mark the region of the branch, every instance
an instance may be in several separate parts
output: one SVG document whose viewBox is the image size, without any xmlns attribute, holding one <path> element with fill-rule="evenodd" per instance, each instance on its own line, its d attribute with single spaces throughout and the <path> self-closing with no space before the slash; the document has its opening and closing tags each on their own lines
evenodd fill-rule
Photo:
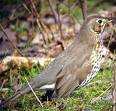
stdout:
<svg viewBox="0 0 116 111">
<path fill-rule="evenodd" d="M 13 42 L 12 42 L 7 34 L 4 29 L 1 23 L 0 26 L 0 27 L 2 31 L 5 35 L 7 39 L 7 41 L 8 39 L 11 45 L 12 45 L 14 49 L 16 49 L 18 53 L 22 56 L 24 56 L 22 53 Z"/>
<path fill-rule="evenodd" d="M 82 9 L 83 19 L 85 20 L 87 17 L 87 0 L 79 0 L 81 9 Z"/>
<path fill-rule="evenodd" d="M 25 0 L 25 3 L 29 2 L 31 7 L 31 12 L 34 17 L 36 17 L 36 20 L 38 27 L 39 30 L 42 35 L 44 43 L 47 44 L 44 33 L 42 32 L 41 28 L 44 29 L 44 27 L 40 20 L 40 17 L 38 13 L 35 5 L 32 0 L 27 1 Z"/>
<path fill-rule="evenodd" d="M 57 24 L 58 20 L 58 15 L 52 6 L 51 2 L 49 1 L 51 0 L 47 0 L 50 8 L 52 12 L 52 13 L 54 16 L 55 21 Z"/>
<path fill-rule="evenodd" d="M 25 79 L 28 84 L 28 85 L 30 88 L 32 92 L 36 98 L 38 102 L 39 102 L 41 107 L 43 107 L 43 106 L 41 102 L 34 91 L 27 79 L 25 76 Z"/>
<path fill-rule="evenodd" d="M 65 38 L 63 37 L 62 26 L 60 14 L 59 7 L 59 3 L 57 3 L 56 6 L 56 8 L 58 16 L 58 21 L 59 29 L 61 37 L 61 39 Z"/>
</svg>

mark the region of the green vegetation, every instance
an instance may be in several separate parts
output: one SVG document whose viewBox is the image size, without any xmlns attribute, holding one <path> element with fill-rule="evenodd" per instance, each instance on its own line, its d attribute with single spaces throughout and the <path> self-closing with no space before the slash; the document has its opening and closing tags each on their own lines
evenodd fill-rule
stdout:
<svg viewBox="0 0 116 111">
<path fill-rule="evenodd" d="M 64 110 L 62 111 L 80 111 L 82 109 L 92 109 L 92 111 L 107 111 L 111 110 L 111 101 L 103 99 L 96 100 L 96 102 L 94 103 L 92 103 L 92 100 L 95 100 L 95 98 L 100 96 L 100 94 L 102 98 L 104 96 L 110 91 L 107 89 L 111 89 L 111 82 L 112 74 L 111 70 L 107 69 L 106 70 L 99 72 L 99 73 L 95 79 L 90 82 L 88 86 L 75 90 L 71 97 L 65 99 L 61 99 L 49 102 L 43 103 L 44 107 L 42 109 L 36 99 L 32 93 L 27 94 L 18 99 L 18 102 L 15 108 L 16 109 L 19 111 L 58 111 L 62 109 Z M 41 72 L 42 68 L 38 69 L 38 67 L 35 67 L 29 70 L 25 70 L 25 69 L 22 71 L 21 72 L 22 83 L 26 83 L 24 77 L 27 77 L 29 79 L 35 76 L 36 76 L 37 72 Z M 36 91 L 37 96 L 40 97 L 43 93 L 44 92 Z M 14 94 L 13 93 L 11 90 L 9 93 L 10 96 Z M 9 109 L 12 110 L 14 109 Z M 7 111 L 9 111 L 8 109 Z"/>
</svg>

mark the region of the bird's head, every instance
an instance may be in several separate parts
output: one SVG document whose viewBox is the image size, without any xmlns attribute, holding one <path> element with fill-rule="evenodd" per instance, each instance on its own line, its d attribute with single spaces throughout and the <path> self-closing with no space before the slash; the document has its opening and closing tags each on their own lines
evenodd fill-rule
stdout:
<svg viewBox="0 0 116 111">
<path fill-rule="evenodd" d="M 110 20 L 102 18 L 95 18 L 91 20 L 88 24 L 89 24 L 89 28 L 92 32 L 97 34 L 101 33 L 104 29 L 106 25 L 106 24 L 110 22 Z"/>
<path fill-rule="evenodd" d="M 112 22 L 111 24 L 111 20 L 108 19 L 103 17 L 95 16 L 91 16 L 87 18 L 87 19 L 83 24 L 80 31 L 80 36 L 79 34 L 80 38 L 79 38 L 81 42 L 85 42 L 88 43 L 93 46 L 94 45 L 98 43 L 99 41 L 100 43 L 100 37 L 99 39 L 100 36 L 98 35 L 102 34 L 103 31 L 104 33 L 104 29 L 106 29 L 107 26 L 108 29 L 111 29 L 112 26 L 111 27 Z M 107 30 L 105 30 L 106 32 Z"/>
<path fill-rule="evenodd" d="M 89 27 L 92 32 L 97 35 L 96 38 L 97 45 L 98 44 L 100 44 L 104 46 L 108 49 L 113 53 L 115 53 L 116 51 L 116 24 L 112 22 L 114 21 L 112 20 L 101 18 L 97 19 L 99 18 L 95 19 L 94 19 L 88 23 L 90 23 L 90 26 Z"/>
</svg>

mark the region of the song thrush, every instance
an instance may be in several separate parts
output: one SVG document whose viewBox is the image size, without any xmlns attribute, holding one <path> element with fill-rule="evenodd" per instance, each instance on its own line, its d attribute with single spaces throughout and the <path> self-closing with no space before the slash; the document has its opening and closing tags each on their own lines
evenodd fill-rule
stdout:
<svg viewBox="0 0 116 111">
<path fill-rule="evenodd" d="M 83 86 L 87 84 L 96 74 L 99 70 L 102 62 L 104 61 L 104 57 L 109 53 L 109 50 L 102 44 L 100 39 L 101 35 L 105 33 L 104 30 L 104 29 L 109 22 L 109 19 L 97 18 L 88 17 L 88 18 L 83 24 L 77 37 L 71 45 L 64 51 L 52 62 L 50 64 L 44 71 L 32 80 L 30 82 L 31 87 L 34 89 L 38 88 L 43 89 L 53 89 L 54 91 L 53 95 L 57 97 L 65 97 L 69 96 L 76 87 Z M 27 85 L 23 87 L 14 95 L 14 96 L 7 100 L 10 102 L 14 100 L 22 95 L 31 91 L 30 87 Z M 95 59 L 93 59 L 94 57 L 95 55 Z"/>
</svg>

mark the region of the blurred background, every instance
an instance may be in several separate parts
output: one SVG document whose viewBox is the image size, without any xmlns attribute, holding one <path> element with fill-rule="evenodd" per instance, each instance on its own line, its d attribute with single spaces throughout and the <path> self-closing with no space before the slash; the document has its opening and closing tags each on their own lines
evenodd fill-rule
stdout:
<svg viewBox="0 0 116 111">
<path fill-rule="evenodd" d="M 104 17 L 116 17 L 116 0 L 0 0 L 0 101 L 4 100 L 9 97 L 13 95 L 17 91 L 18 91 L 22 85 L 26 83 L 24 77 L 27 77 L 29 81 L 33 77 L 34 77 L 39 73 L 56 57 L 72 43 L 74 39 L 77 35 L 83 22 L 87 17 L 87 16 L 96 14 L 100 15 Z M 112 107 L 111 98 L 111 80 L 112 76 L 110 68 L 106 67 L 90 84 L 87 88 L 80 89 L 79 91 L 75 91 L 73 97 L 45 103 L 45 107 L 41 108 L 32 94 L 28 94 L 23 97 L 19 99 L 17 104 L 13 104 L 11 108 L 6 108 L 1 110 L 29 111 L 58 111 L 56 110 L 69 111 L 111 111 Z M 58 107 L 61 102 L 66 103 L 66 107 L 62 106 L 63 107 Z M 37 95 L 42 95 L 42 92 L 37 92 Z M 98 98 L 94 104 L 92 100 Z M 109 61 L 107 66 L 112 62 Z"/>
</svg>

